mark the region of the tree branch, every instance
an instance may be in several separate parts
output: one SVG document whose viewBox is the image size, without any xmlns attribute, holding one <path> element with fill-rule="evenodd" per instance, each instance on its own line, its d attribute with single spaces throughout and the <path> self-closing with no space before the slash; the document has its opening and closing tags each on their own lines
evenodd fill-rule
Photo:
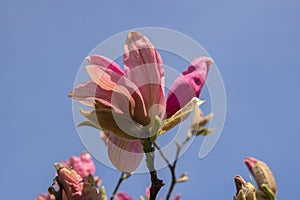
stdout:
<svg viewBox="0 0 300 200">
<path fill-rule="evenodd" d="M 163 185 L 164 187 L 164 182 L 157 177 L 157 173 L 154 166 L 154 159 L 155 155 L 154 152 L 153 142 L 149 141 L 144 141 L 143 146 L 144 144 L 144 150 L 146 157 L 146 161 L 147 165 L 151 178 L 150 198 L 149 200 L 155 200 L 157 195 L 160 190 Z"/>
<path fill-rule="evenodd" d="M 110 200 L 113 200 L 120 186 L 123 181 L 131 176 L 131 174 L 127 174 L 123 172 L 122 172 L 120 177 L 114 190 L 110 198 Z"/>
<path fill-rule="evenodd" d="M 169 190 L 167 195 L 166 200 L 169 200 L 171 196 L 171 194 L 177 182 L 176 174 L 175 170 L 180 153 L 183 147 L 191 138 L 192 137 L 186 137 L 186 139 L 180 144 L 179 144 L 176 142 L 177 149 L 174 164 L 173 162 L 173 166 L 167 158 L 164 153 L 160 147 L 157 143 L 156 141 L 153 143 L 155 147 L 156 147 L 163 159 L 167 164 L 169 168 L 171 173 L 172 179 Z"/>
</svg>

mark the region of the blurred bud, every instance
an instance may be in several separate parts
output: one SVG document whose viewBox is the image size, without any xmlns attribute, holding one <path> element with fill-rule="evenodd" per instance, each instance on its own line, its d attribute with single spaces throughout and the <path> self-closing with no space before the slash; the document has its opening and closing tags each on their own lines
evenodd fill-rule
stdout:
<svg viewBox="0 0 300 200">
<path fill-rule="evenodd" d="M 244 159 L 244 161 L 254 178 L 260 190 L 264 191 L 268 196 L 268 194 L 269 192 L 273 192 L 275 195 L 277 191 L 277 186 L 275 180 L 275 179 L 270 169 L 267 164 L 254 158 L 249 157 Z M 271 191 L 268 191 L 269 188 Z"/>
<path fill-rule="evenodd" d="M 101 200 L 107 200 L 107 198 L 105 188 L 106 187 L 102 186 L 100 192 L 101 196 Z"/>
<path fill-rule="evenodd" d="M 203 113 L 200 108 L 197 108 L 196 110 L 195 108 L 192 119 L 191 127 L 187 134 L 187 137 L 191 137 L 193 135 L 198 136 L 200 135 L 205 136 L 212 132 L 213 131 L 204 127 L 211 119 L 212 117 L 212 113 L 206 116 L 203 115 Z"/>
<path fill-rule="evenodd" d="M 124 192 L 118 192 L 115 197 L 116 199 L 117 200 L 133 200 L 133 198 L 131 196 Z"/>
<path fill-rule="evenodd" d="M 98 191 L 96 187 L 94 187 L 90 184 L 87 182 L 85 182 L 77 172 L 71 168 L 67 167 L 60 163 L 55 163 L 55 167 L 57 171 L 57 175 L 56 179 L 58 183 L 61 187 L 60 191 L 64 190 L 63 191 L 66 197 L 61 199 L 76 200 L 101 200 L 101 196 Z M 58 199 L 55 196 L 54 200 Z"/>
<path fill-rule="evenodd" d="M 188 174 L 187 173 L 183 173 L 177 180 L 177 183 L 180 183 L 188 181 Z"/>
<path fill-rule="evenodd" d="M 256 200 L 255 189 L 254 185 L 250 182 L 246 182 L 241 176 L 237 175 L 234 180 L 235 182 L 236 187 L 237 191 L 235 197 L 234 195 L 234 200 Z"/>
</svg>

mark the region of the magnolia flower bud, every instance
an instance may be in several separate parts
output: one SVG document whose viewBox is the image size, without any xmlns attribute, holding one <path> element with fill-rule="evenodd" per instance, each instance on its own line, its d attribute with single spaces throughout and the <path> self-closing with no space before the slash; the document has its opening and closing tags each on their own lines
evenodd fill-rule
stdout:
<svg viewBox="0 0 300 200">
<path fill-rule="evenodd" d="M 57 175 L 56 179 L 59 185 L 63 188 L 60 189 L 63 190 L 66 197 L 66 199 L 71 200 L 101 200 L 101 196 L 98 191 L 96 187 L 94 187 L 90 184 L 84 181 L 78 173 L 74 170 L 59 163 L 55 163 L 55 167 L 57 171 Z"/>
<path fill-rule="evenodd" d="M 235 181 L 236 189 L 237 189 L 236 196 L 235 195 L 234 200 L 256 200 L 255 188 L 253 184 L 250 182 L 246 182 L 241 176 L 237 175 L 234 180 Z"/>
<path fill-rule="evenodd" d="M 275 195 L 277 191 L 277 186 L 275 180 L 275 179 L 270 169 L 267 164 L 254 158 L 249 157 L 244 159 L 244 161 L 254 178 L 260 190 L 265 191 L 265 193 L 268 193 L 268 187 Z"/>
</svg>

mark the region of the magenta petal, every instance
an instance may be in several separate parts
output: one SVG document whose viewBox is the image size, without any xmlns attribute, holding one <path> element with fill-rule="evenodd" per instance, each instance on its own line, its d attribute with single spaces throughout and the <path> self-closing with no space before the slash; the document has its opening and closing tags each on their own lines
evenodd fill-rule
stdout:
<svg viewBox="0 0 300 200">
<path fill-rule="evenodd" d="M 114 166 L 120 171 L 129 173 L 134 171 L 139 165 L 143 157 L 143 147 L 140 141 L 138 140 L 131 141 L 123 139 L 122 139 L 112 134 L 105 133 L 107 137 L 106 142 L 106 143 L 108 150 L 108 154 L 109 158 Z"/>
<path fill-rule="evenodd" d="M 133 200 L 133 198 L 126 193 L 124 192 L 118 192 L 115 197 L 116 199 L 117 200 Z"/>
<path fill-rule="evenodd" d="M 92 65 L 96 65 L 101 66 L 105 68 L 109 69 L 121 75 L 124 75 L 124 73 L 120 66 L 116 63 L 108 58 L 104 57 L 105 56 L 96 55 L 92 55 L 90 56 L 89 56 L 85 59 Z"/>
<path fill-rule="evenodd" d="M 168 94 L 166 111 L 167 113 L 167 118 L 171 117 L 174 114 L 179 110 L 186 104 L 194 97 L 199 97 L 199 95 L 205 82 L 205 81 L 209 68 L 213 61 L 211 58 L 205 57 L 199 57 L 194 59 L 189 67 L 182 72 L 172 85 Z"/>
</svg>

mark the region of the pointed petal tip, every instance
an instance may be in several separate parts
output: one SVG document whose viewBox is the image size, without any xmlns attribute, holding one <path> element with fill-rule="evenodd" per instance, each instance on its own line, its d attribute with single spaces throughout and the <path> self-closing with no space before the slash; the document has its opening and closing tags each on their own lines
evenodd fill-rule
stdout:
<svg viewBox="0 0 300 200">
<path fill-rule="evenodd" d="M 237 175 L 236 175 L 234 179 L 234 180 L 236 184 L 237 186 L 237 184 L 242 186 L 242 185 L 246 184 L 246 181 L 241 177 L 243 176 Z"/>
<path fill-rule="evenodd" d="M 90 62 L 91 58 L 91 56 L 88 56 L 84 59 L 88 62 Z"/>
<path fill-rule="evenodd" d="M 214 62 L 214 60 L 212 58 L 208 57 L 207 58 L 206 64 L 209 69 Z"/>
<path fill-rule="evenodd" d="M 127 38 L 130 39 L 133 37 L 140 36 L 143 35 L 141 33 L 134 30 L 133 30 L 129 32 L 128 31 Z"/>
<path fill-rule="evenodd" d="M 239 190 L 243 188 L 242 187 L 246 185 L 246 181 L 241 177 L 243 176 L 237 175 L 236 175 L 234 179 L 235 184 L 237 193 L 238 195 Z"/>
<path fill-rule="evenodd" d="M 251 173 L 252 173 L 252 169 L 257 165 L 255 164 L 259 161 L 255 158 L 251 157 L 246 157 L 244 160 L 244 162 L 247 166 Z"/>
<path fill-rule="evenodd" d="M 55 164 L 54 162 L 54 166 L 56 170 L 57 171 L 63 167 L 65 166 L 61 163 L 56 162 Z"/>
</svg>

